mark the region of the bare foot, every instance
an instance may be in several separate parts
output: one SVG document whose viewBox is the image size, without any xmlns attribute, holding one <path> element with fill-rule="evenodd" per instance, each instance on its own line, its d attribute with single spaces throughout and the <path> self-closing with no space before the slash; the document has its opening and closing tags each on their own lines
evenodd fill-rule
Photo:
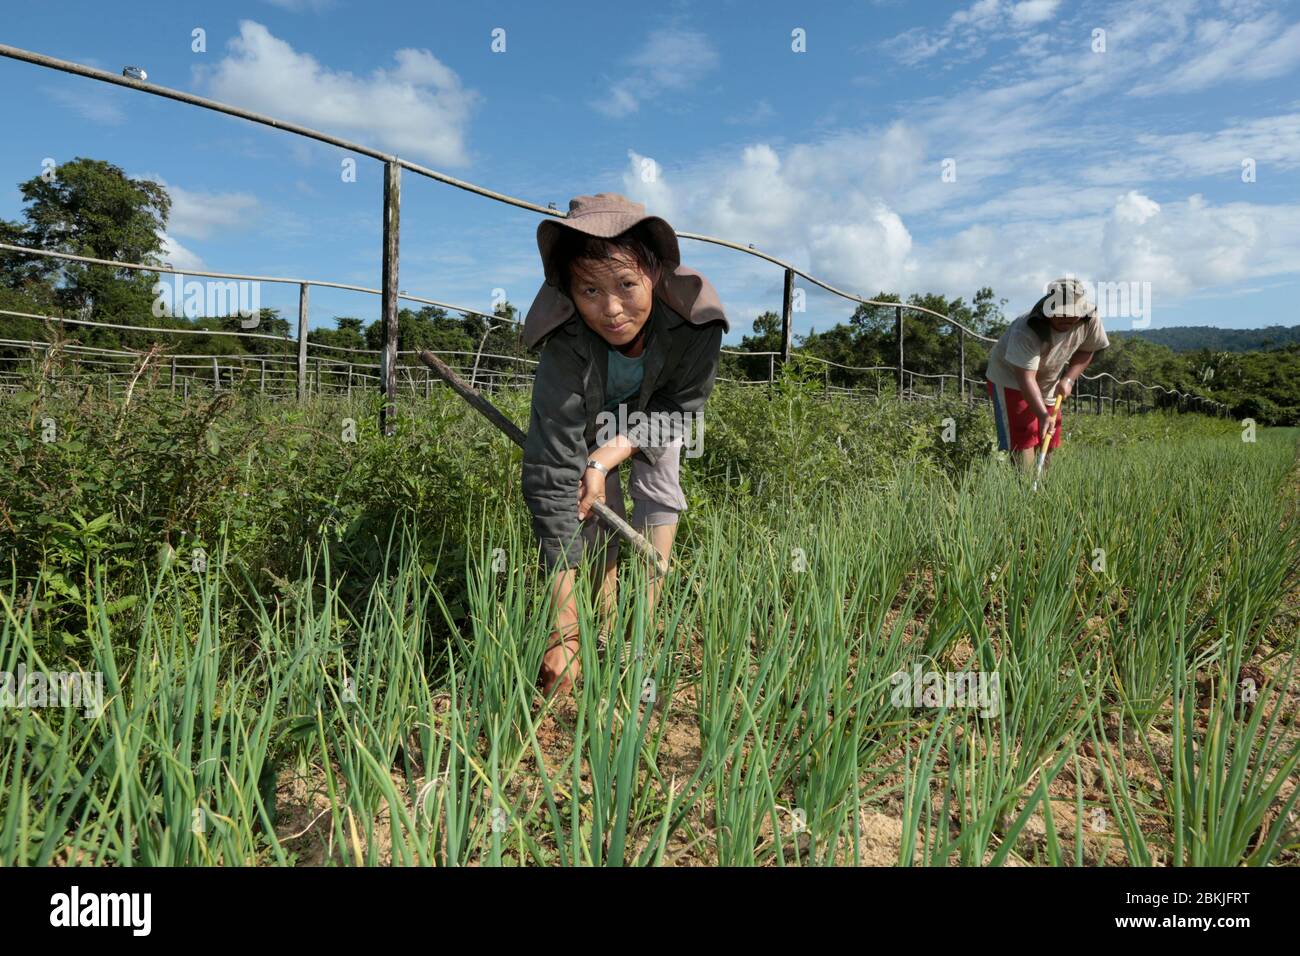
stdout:
<svg viewBox="0 0 1300 956">
<path fill-rule="evenodd" d="M 553 642 L 543 656 L 538 682 L 544 698 L 549 699 L 553 693 L 566 694 L 572 693 L 574 682 L 581 672 L 581 666 L 579 656 L 579 640 L 576 635 L 569 638 Z"/>
</svg>

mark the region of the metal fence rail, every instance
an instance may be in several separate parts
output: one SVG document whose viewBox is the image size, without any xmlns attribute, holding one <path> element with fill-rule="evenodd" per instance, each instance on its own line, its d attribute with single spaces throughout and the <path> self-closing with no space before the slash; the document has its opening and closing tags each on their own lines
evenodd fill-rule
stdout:
<svg viewBox="0 0 1300 956">
<path fill-rule="evenodd" d="M 380 289 L 321 280 L 241 275 L 194 270 L 184 271 L 147 263 L 122 263 L 3 244 L 0 248 L 14 252 L 49 256 L 118 268 L 236 280 L 297 284 L 299 288 L 299 314 L 296 340 L 280 339 L 296 345 L 295 381 L 299 400 L 308 394 L 307 352 L 312 348 L 351 352 L 361 351 L 309 342 L 307 315 L 311 285 L 381 295 L 382 344 L 377 365 L 380 389 L 388 399 L 380 413 L 381 431 L 391 435 L 391 401 L 396 399 L 402 370 L 413 368 L 399 365 L 397 312 L 399 300 L 413 301 L 496 321 L 503 317 L 402 292 L 398 286 L 401 170 L 501 203 L 558 218 L 566 216 L 551 204 L 546 207 L 455 178 L 387 153 L 314 129 L 196 95 L 0 43 L 0 56 L 181 102 L 325 143 L 383 163 L 383 263 Z M 698 233 L 678 232 L 679 238 L 719 245 L 772 263 L 783 270 L 782 347 L 780 353 L 727 353 L 770 356 L 768 382 L 774 379 L 777 354 L 786 363 L 792 355 L 792 304 L 796 276 L 850 302 L 894 309 L 897 363 L 866 371 L 892 371 L 899 396 L 926 394 L 915 389 L 916 377 L 937 378 L 940 395 L 948 378 L 953 379 L 960 397 L 979 396 L 982 382 L 968 377 L 965 350 L 967 336 L 987 344 L 994 341 L 948 316 L 921 306 L 870 299 L 838 288 L 788 262 L 748 245 Z M 946 323 L 958 336 L 958 367 L 950 374 L 923 373 L 907 369 L 903 350 L 905 312 Z M 1107 372 L 1084 378 L 1112 380 L 1109 396 L 1103 395 L 1102 383 L 1097 380 L 1096 408 L 1126 399 L 1115 395 L 1115 386 L 1176 395 L 1180 409 L 1194 405 L 1207 410 L 1227 411 L 1221 403 L 1166 387 L 1114 380 Z M 806 356 L 830 367 L 837 365 L 815 355 Z M 49 321 L 92 323 L 81 320 L 48 317 Z M 210 331 L 199 334 L 251 335 L 247 333 Z M 212 383 L 222 381 L 219 361 Z M 477 379 L 477 361 L 470 373 Z M 830 391 L 829 371 L 825 381 Z"/>
</svg>

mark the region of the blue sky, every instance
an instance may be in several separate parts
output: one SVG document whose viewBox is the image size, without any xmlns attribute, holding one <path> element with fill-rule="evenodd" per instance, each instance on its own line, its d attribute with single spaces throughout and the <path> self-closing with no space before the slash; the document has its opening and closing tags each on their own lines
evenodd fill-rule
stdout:
<svg viewBox="0 0 1300 956">
<path fill-rule="evenodd" d="M 1068 273 L 1096 281 L 1150 282 L 1152 326 L 1203 324 L 1243 327 L 1300 323 L 1300 14 L 1296 4 L 1229 0 L 886 2 L 828 3 L 423 3 L 341 0 L 17 4 L 10 0 L 0 42 L 115 71 L 128 64 L 145 67 L 150 81 L 237 104 L 335 133 L 507 194 L 565 209 L 571 196 L 610 190 L 632 196 L 679 228 L 752 244 L 856 293 L 936 291 L 965 297 L 990 284 L 1014 314 L 1031 304 L 1049 278 Z M 177 266 L 379 285 L 381 166 L 359 156 L 356 182 L 343 182 L 340 150 L 219 114 L 1 58 L 5 139 L 0 155 L 0 217 L 20 216 L 19 182 L 40 173 L 42 159 L 93 156 L 165 183 L 173 196 L 168 259 Z M 496 288 L 525 310 L 542 282 L 533 215 L 408 173 L 403 176 L 401 288 L 486 311 Z M 732 322 L 732 343 L 763 310 L 780 310 L 781 270 L 754 258 L 684 239 L 683 260 L 715 281 Z M 368 295 L 315 290 L 311 325 L 332 326 L 333 315 L 377 316 L 378 302 Z M 847 320 L 852 305 L 812 288 L 795 332 Z M 264 286 L 261 302 L 294 312 L 296 291 Z M 205 30 L 206 52 L 192 50 L 194 29 Z M 491 50 L 497 28 L 505 31 L 505 52 Z M 806 50 L 792 50 L 795 29 L 804 31 Z"/>
</svg>

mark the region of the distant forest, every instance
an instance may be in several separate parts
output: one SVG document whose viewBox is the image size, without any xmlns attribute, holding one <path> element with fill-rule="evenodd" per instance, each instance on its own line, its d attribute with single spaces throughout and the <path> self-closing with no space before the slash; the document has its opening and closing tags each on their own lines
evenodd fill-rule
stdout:
<svg viewBox="0 0 1300 956">
<path fill-rule="evenodd" d="M 1176 352 L 1189 352 L 1202 349 L 1233 352 L 1264 351 L 1300 344 L 1300 325 L 1289 326 L 1273 325 L 1263 328 L 1249 329 L 1222 328 L 1210 326 L 1176 326 L 1154 329 L 1111 333 L 1109 337 L 1140 337 L 1150 342 L 1165 346 Z"/>
</svg>

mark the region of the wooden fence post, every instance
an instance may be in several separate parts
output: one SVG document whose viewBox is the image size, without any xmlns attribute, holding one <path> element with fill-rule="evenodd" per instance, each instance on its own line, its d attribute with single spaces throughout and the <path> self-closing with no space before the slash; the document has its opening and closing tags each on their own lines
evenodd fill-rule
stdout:
<svg viewBox="0 0 1300 956">
<path fill-rule="evenodd" d="M 904 336 L 903 315 L 901 306 L 896 306 L 895 336 L 897 348 L 898 365 L 897 378 L 898 392 L 900 399 L 904 391 Z"/>
<path fill-rule="evenodd" d="M 297 379 L 297 396 L 300 403 L 306 400 L 307 390 L 306 373 L 309 291 L 309 285 L 305 282 L 300 284 L 298 328 Z"/>
<path fill-rule="evenodd" d="M 788 363 L 790 358 L 792 339 L 792 305 L 794 272 L 788 268 L 784 272 L 783 304 L 782 311 L 782 355 L 783 365 Z"/>
<path fill-rule="evenodd" d="M 958 331 L 959 345 L 959 400 L 964 403 L 966 395 L 965 372 L 965 333 L 964 329 L 959 327 Z"/>
<path fill-rule="evenodd" d="M 396 393 L 396 371 L 398 336 L 399 221 L 400 215 L 400 168 L 395 161 L 386 161 L 385 166 L 385 179 L 383 195 L 382 318 L 382 378 L 381 387 L 385 400 L 381 406 L 380 430 L 386 437 L 395 433 Z"/>
</svg>

